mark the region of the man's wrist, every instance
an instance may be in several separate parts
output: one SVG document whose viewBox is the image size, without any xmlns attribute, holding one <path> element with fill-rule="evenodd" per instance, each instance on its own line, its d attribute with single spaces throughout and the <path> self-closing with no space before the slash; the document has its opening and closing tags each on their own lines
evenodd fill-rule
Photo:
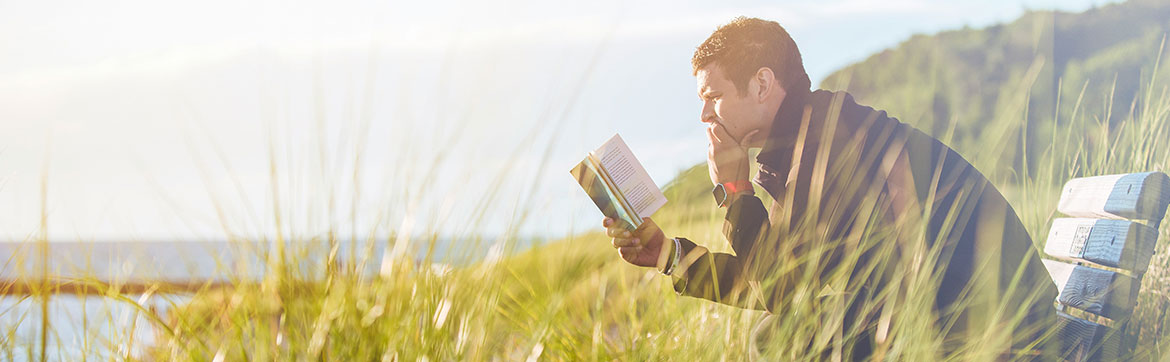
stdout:
<svg viewBox="0 0 1170 362">
<path fill-rule="evenodd" d="M 719 207 L 729 207 L 735 200 L 744 195 L 754 195 L 754 191 L 752 183 L 745 179 L 734 181 L 721 183 L 716 185 L 712 191 L 715 198 L 716 202 Z"/>
<path fill-rule="evenodd" d="M 753 192 L 753 186 L 750 180 L 744 178 L 742 179 L 734 180 L 722 182 L 722 183 L 729 193 L 734 193 Z"/>
<path fill-rule="evenodd" d="M 754 196 L 754 192 L 750 191 L 745 191 L 747 192 L 740 192 L 729 195 L 729 198 L 727 203 L 727 207 L 729 207 L 737 201 L 744 196 Z"/>
<path fill-rule="evenodd" d="M 696 244 L 684 238 L 677 238 L 681 246 L 680 255 L 680 260 L 672 272 L 673 285 L 674 291 L 680 295 L 685 295 L 692 271 L 690 269 L 694 267 L 702 258 L 708 255 L 709 251 L 704 247 Z"/>
</svg>

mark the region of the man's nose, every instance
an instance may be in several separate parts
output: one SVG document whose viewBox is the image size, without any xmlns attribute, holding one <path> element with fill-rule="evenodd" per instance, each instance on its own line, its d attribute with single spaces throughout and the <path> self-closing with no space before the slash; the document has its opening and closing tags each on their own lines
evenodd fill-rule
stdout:
<svg viewBox="0 0 1170 362">
<path fill-rule="evenodd" d="M 716 117 L 712 107 L 711 102 L 705 102 L 702 109 L 701 108 L 700 121 L 703 123 L 712 123 L 716 121 Z"/>
</svg>

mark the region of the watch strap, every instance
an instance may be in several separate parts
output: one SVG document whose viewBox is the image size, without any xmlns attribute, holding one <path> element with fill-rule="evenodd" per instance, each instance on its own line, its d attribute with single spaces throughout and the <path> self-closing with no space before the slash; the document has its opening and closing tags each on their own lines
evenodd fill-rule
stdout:
<svg viewBox="0 0 1170 362">
<path fill-rule="evenodd" d="M 739 180 L 735 181 L 723 183 L 724 188 L 728 194 L 734 194 L 749 191 L 753 191 L 752 183 L 748 180 Z"/>
<path fill-rule="evenodd" d="M 714 187 L 712 191 L 718 206 L 722 208 L 725 207 L 729 207 L 729 205 L 733 195 L 746 194 L 754 194 L 754 190 L 750 181 L 746 180 L 739 180 L 730 182 L 718 184 Z"/>
</svg>

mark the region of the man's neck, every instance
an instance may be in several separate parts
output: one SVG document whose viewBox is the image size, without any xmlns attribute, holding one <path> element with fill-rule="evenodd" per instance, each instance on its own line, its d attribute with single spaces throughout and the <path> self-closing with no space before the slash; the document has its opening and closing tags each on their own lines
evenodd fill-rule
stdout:
<svg viewBox="0 0 1170 362">
<path fill-rule="evenodd" d="M 774 102 L 770 111 L 766 113 L 764 117 L 769 121 L 763 122 L 764 126 L 759 128 L 759 135 L 755 138 L 750 146 L 752 148 L 763 148 L 772 134 L 772 130 L 777 120 L 777 116 L 780 111 L 784 101 L 787 97 L 787 93 L 782 90 L 777 101 Z"/>
<path fill-rule="evenodd" d="M 772 129 L 775 123 L 775 113 L 773 113 L 772 122 L 768 122 L 764 127 L 759 128 L 758 136 L 754 137 L 751 145 L 750 143 L 749 148 L 763 148 L 768 141 L 769 136 L 770 137 Z"/>
<path fill-rule="evenodd" d="M 807 102 L 811 91 L 802 92 L 799 91 L 795 92 L 787 92 L 781 101 L 768 126 L 767 135 L 764 145 L 765 151 L 769 142 L 778 142 L 782 144 L 790 143 L 795 137 L 799 131 L 800 121 L 804 106 Z"/>
</svg>

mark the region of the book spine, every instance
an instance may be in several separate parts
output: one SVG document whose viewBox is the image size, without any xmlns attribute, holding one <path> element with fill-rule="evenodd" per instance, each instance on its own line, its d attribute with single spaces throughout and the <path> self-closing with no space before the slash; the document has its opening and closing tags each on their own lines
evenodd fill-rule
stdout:
<svg viewBox="0 0 1170 362">
<path fill-rule="evenodd" d="M 614 196 L 618 199 L 619 205 L 632 220 L 626 220 L 629 222 L 636 228 L 640 227 L 642 223 L 642 219 L 629 204 L 624 195 L 599 161 L 591 151 L 588 155 L 588 159 L 591 166 L 601 175 L 604 182 Z"/>
</svg>

